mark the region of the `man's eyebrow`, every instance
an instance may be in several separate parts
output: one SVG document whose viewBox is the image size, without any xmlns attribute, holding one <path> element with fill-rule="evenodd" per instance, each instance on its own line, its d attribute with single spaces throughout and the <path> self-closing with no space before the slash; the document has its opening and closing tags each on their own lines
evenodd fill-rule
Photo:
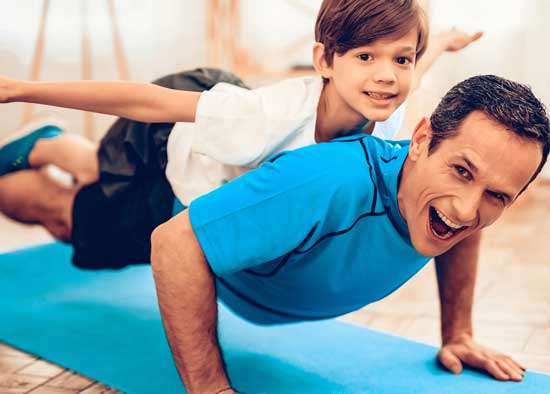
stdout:
<svg viewBox="0 0 550 394">
<path fill-rule="evenodd" d="M 461 158 L 470 168 L 472 172 L 476 173 L 478 172 L 478 168 L 477 167 L 467 155 L 463 154 L 462 154 L 458 157 Z M 509 201 L 513 201 L 513 195 L 509 193 L 504 191 L 496 190 L 488 190 L 491 192 L 500 194 L 504 196 Z"/>
<path fill-rule="evenodd" d="M 469 159 L 467 155 L 463 154 L 462 154 L 458 157 L 465 161 L 472 171 L 472 172 L 477 173 L 478 171 L 478 170 L 477 166 L 473 163 L 471 159 Z"/>
</svg>

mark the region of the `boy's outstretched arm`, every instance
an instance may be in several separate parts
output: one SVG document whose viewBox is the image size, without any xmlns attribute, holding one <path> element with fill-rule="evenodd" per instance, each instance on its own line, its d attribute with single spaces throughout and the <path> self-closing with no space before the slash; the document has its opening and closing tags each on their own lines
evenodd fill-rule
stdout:
<svg viewBox="0 0 550 394">
<path fill-rule="evenodd" d="M 436 61 L 443 52 L 455 52 L 463 49 L 479 39 L 483 36 L 483 32 L 480 31 L 473 34 L 468 34 L 461 30 L 454 28 L 430 37 L 425 53 L 418 61 L 415 68 L 415 79 L 413 85 L 413 90 L 419 87 L 423 77 L 426 73 Z"/>
<path fill-rule="evenodd" d="M 32 82 L 15 80 L 0 77 L 0 103 L 17 102 L 27 102 L 75 109 L 111 115 L 149 123 L 160 122 L 191 122 L 195 121 L 195 115 L 200 93 L 170 89 L 151 84 L 116 81 L 84 81 L 62 82 Z"/>
<path fill-rule="evenodd" d="M 166 333 L 179 374 L 189 394 L 233 393 L 226 374 L 217 338 L 217 309 L 214 279 L 204 255 L 191 226 L 187 211 L 185 211 L 155 229 L 152 236 L 152 251 L 151 260 L 161 313 Z"/>
<path fill-rule="evenodd" d="M 484 347 L 475 342 L 473 338 L 472 315 L 473 296 L 476 278 L 481 233 L 478 232 L 460 242 L 444 254 L 436 258 L 436 266 L 441 308 L 441 324 L 442 346 L 438 354 L 439 361 L 452 372 L 457 374 L 461 372 L 464 364 L 474 368 L 485 370 L 496 379 L 503 380 L 522 381 L 524 374 L 524 368 L 515 361 L 509 357 Z"/>
</svg>

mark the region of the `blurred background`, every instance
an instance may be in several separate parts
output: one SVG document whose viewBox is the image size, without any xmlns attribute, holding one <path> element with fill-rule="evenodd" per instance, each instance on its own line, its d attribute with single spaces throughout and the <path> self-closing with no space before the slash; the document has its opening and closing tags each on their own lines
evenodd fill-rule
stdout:
<svg viewBox="0 0 550 394">
<path fill-rule="evenodd" d="M 100 79 L 128 79 L 138 81 L 150 81 L 165 74 L 200 66 L 211 66 L 231 69 L 254 87 L 287 77 L 310 72 L 313 29 L 320 0 L 20 0 L 16 1 L 0 0 L 0 74 L 11 78 L 39 80 Z M 511 354 L 531 369 L 550 372 L 550 258 L 547 253 L 550 234 L 547 207 L 550 200 L 549 172 L 547 168 L 542 180 L 531 186 L 528 191 L 497 225 L 486 232 L 482 250 L 475 309 L 475 328 L 478 339 L 489 346 Z M 550 103 L 550 4 L 547 0 L 423 0 L 424 5 L 430 16 L 432 34 L 455 27 L 469 32 L 484 31 L 484 37 L 461 52 L 443 54 L 424 78 L 421 86 L 406 103 L 407 109 L 400 136 L 407 137 L 420 117 L 429 114 L 444 93 L 454 84 L 472 75 L 492 73 L 528 84 L 545 103 Z M 351 321 L 435 345 L 439 343 L 439 317 L 434 268 L 430 265 L 394 295 L 345 318 Z M 0 106 L 0 137 L 7 135 L 27 120 L 41 114 L 56 113 L 66 120 L 68 130 L 98 140 L 113 120 L 108 116 L 15 103 Z M 0 217 L 0 250 L 5 251 L 33 243 L 50 241 L 49 236 L 38 227 L 17 225 Z"/>
<path fill-rule="evenodd" d="M 125 79 L 149 81 L 168 73 L 199 66 L 214 66 L 230 69 L 255 86 L 291 75 L 310 65 L 313 29 L 320 0 L 90 0 L 0 0 L 0 73 L 13 78 L 51 80 L 82 79 Z M 444 54 L 436 63 L 423 81 L 422 88 L 408 103 L 410 116 L 417 120 L 419 114 L 429 113 L 442 95 L 455 83 L 471 75 L 491 73 L 529 84 L 545 102 L 550 102 L 550 78 L 547 71 L 550 55 L 550 27 L 545 23 L 550 17 L 550 2 L 546 0 L 422 0 L 430 16 L 432 32 L 436 33 L 455 27 L 468 32 L 485 31 L 485 36 L 462 52 Z M 72 130 L 85 132 L 98 139 L 111 120 L 102 116 L 93 116 L 93 130 L 89 120 L 84 126 L 84 116 L 74 111 L 63 113 Z M 18 103 L 0 107 L 0 135 L 15 128 L 31 111 Z M 32 111 L 41 112 L 51 110 L 38 107 Z M 410 121 L 403 131 L 405 136 L 410 128 Z"/>
</svg>

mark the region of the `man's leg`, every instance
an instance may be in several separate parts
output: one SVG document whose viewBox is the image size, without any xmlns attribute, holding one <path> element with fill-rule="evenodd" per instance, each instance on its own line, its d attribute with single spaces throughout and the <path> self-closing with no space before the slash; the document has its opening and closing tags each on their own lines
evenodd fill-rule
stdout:
<svg viewBox="0 0 550 394">
<path fill-rule="evenodd" d="M 0 211 L 9 217 L 17 221 L 30 224 L 42 224 L 55 238 L 69 243 L 72 227 L 71 211 L 77 187 L 66 187 L 59 184 L 44 172 L 32 169 L 20 171 L 0 177 Z"/>
</svg>

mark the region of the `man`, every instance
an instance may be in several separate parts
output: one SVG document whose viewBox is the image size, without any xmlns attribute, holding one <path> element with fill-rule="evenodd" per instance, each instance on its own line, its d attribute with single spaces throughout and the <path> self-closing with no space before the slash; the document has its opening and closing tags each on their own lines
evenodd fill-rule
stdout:
<svg viewBox="0 0 550 394">
<path fill-rule="evenodd" d="M 493 76 L 473 77 L 457 85 L 446 95 L 429 120 L 424 118 L 417 126 L 410 142 L 390 143 L 368 136 L 354 136 L 275 155 L 263 166 L 192 202 L 189 208 L 156 229 L 152 237 L 152 265 L 166 331 L 181 378 L 190 393 L 234 393 L 226 376 L 216 337 L 216 295 L 244 318 L 263 324 L 327 318 L 343 314 L 389 294 L 413 275 L 433 256 L 438 256 L 497 220 L 505 208 L 511 205 L 537 175 L 546 161 L 550 145 L 549 123 L 543 106 L 527 87 Z M 473 366 L 486 369 L 497 378 L 506 379 L 522 374 L 521 368 L 507 357 L 499 356 L 487 361 L 470 354 L 463 361 Z M 439 354 L 441 361 L 450 368 L 458 362 L 452 336 Z"/>
</svg>

